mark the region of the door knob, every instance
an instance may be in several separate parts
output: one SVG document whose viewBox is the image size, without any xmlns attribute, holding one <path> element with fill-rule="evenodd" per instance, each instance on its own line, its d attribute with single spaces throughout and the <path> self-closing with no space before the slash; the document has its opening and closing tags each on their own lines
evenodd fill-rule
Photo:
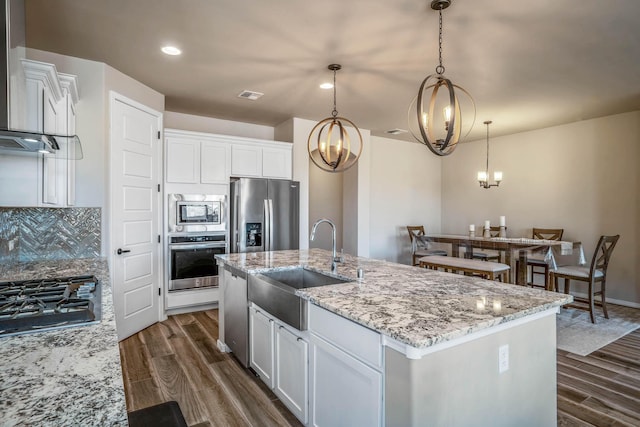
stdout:
<svg viewBox="0 0 640 427">
<path fill-rule="evenodd" d="M 132 251 L 126 249 L 124 250 L 120 248 L 117 249 L 117 254 L 120 255 L 124 253 L 128 253 Z"/>
</svg>

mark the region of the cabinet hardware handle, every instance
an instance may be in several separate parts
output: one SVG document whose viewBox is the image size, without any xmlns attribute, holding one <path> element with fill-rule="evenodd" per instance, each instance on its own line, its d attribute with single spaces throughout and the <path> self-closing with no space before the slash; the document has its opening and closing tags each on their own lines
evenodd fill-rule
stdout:
<svg viewBox="0 0 640 427">
<path fill-rule="evenodd" d="M 128 253 L 132 251 L 126 249 L 124 250 L 120 248 L 117 249 L 117 254 L 120 255 L 124 253 Z"/>
<path fill-rule="evenodd" d="M 297 340 L 298 342 L 302 341 L 302 338 L 298 337 Z"/>
</svg>

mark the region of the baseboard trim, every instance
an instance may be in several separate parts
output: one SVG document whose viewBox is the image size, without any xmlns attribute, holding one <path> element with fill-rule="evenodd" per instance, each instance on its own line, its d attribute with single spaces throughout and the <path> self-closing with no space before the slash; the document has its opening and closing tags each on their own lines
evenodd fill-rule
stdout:
<svg viewBox="0 0 640 427">
<path fill-rule="evenodd" d="M 623 300 L 615 299 L 614 299 L 607 297 L 606 302 L 612 304 L 628 307 L 633 308 L 640 308 L 640 303 L 632 302 Z M 574 293 L 572 292 L 573 295 L 583 298 L 588 298 L 588 295 L 585 293 Z"/>
<path fill-rule="evenodd" d="M 227 353 L 231 352 L 231 350 L 226 344 L 222 342 L 218 339 L 217 342 L 217 346 L 220 352 Z"/>
</svg>

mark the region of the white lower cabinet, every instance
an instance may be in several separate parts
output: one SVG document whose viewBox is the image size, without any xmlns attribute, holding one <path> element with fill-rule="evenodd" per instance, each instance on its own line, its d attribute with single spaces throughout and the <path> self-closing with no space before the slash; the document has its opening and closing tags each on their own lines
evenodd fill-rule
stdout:
<svg viewBox="0 0 640 427">
<path fill-rule="evenodd" d="M 303 424 L 307 424 L 308 392 L 308 343 L 301 337 L 296 335 L 283 326 L 276 324 L 275 339 L 275 377 L 274 392 L 287 407 Z"/>
<path fill-rule="evenodd" d="M 383 380 L 382 373 L 374 369 L 312 333 L 310 337 L 311 350 L 310 359 L 310 379 L 311 387 L 310 406 L 311 426 L 323 427 L 336 426 L 382 426 L 382 388 Z"/>
<path fill-rule="evenodd" d="M 313 304 L 309 304 L 308 318 L 310 337 L 310 399 L 309 403 L 310 419 L 309 425 L 316 427 L 341 426 L 383 426 L 383 379 L 384 365 L 381 334 Z"/>
<path fill-rule="evenodd" d="M 273 388 L 274 384 L 273 376 L 274 368 L 274 320 L 267 316 L 261 311 L 251 306 L 249 313 L 250 354 L 249 361 L 250 365 L 269 388 Z"/>
<path fill-rule="evenodd" d="M 304 339 L 304 332 L 297 331 L 281 322 L 254 304 L 249 309 L 249 344 L 250 350 L 249 365 L 258 374 L 261 379 L 279 398 L 283 403 L 305 426 L 308 420 L 308 342 Z"/>
</svg>

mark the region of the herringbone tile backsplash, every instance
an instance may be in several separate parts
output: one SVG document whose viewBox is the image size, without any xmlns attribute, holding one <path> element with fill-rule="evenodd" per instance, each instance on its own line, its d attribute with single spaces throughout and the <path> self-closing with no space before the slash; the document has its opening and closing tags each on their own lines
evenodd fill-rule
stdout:
<svg viewBox="0 0 640 427">
<path fill-rule="evenodd" d="M 0 262 L 35 261 L 48 260 L 99 257 L 101 252 L 101 208 L 0 208 Z"/>
</svg>

